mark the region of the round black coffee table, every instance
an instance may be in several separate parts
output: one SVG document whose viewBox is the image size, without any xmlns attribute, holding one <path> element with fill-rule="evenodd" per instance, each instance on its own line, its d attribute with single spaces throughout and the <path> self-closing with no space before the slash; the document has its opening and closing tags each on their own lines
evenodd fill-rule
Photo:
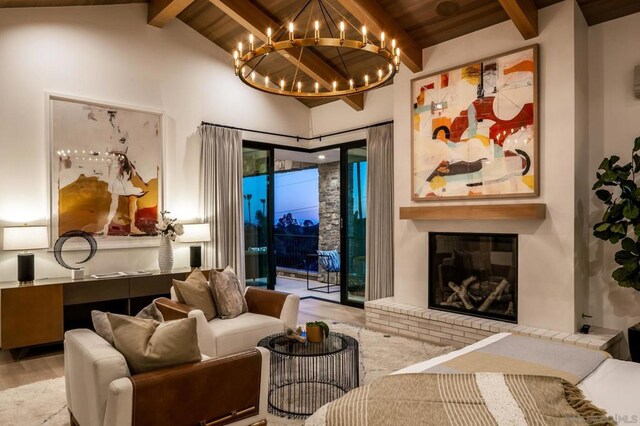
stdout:
<svg viewBox="0 0 640 426">
<path fill-rule="evenodd" d="M 325 404 L 340 397 L 349 391 L 359 386 L 359 353 L 357 339 L 343 334 L 331 332 L 322 343 L 301 343 L 293 342 L 281 334 L 274 335 L 261 339 L 257 346 L 266 347 L 271 353 L 270 381 L 268 401 L 269 412 L 282 417 L 295 418 L 307 418 Z"/>
</svg>

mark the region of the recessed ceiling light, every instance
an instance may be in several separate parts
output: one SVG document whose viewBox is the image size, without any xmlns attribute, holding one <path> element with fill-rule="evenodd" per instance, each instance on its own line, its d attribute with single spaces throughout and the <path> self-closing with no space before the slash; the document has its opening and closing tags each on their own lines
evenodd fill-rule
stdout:
<svg viewBox="0 0 640 426">
<path fill-rule="evenodd" d="M 440 16 L 445 17 L 452 17 L 459 14 L 460 10 L 460 6 L 457 1 L 453 0 L 442 0 L 436 4 L 436 11 Z"/>
<path fill-rule="evenodd" d="M 318 155 L 318 159 L 321 159 L 322 160 L 326 158 L 326 156 L 324 155 Z"/>
</svg>

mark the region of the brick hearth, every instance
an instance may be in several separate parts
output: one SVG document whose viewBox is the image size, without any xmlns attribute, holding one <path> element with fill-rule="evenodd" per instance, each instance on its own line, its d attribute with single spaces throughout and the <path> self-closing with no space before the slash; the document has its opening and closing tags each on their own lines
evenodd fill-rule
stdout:
<svg viewBox="0 0 640 426">
<path fill-rule="evenodd" d="M 613 357 L 619 357 L 623 332 L 595 327 L 591 328 L 590 334 L 569 333 L 531 327 L 459 314 L 443 312 L 395 302 L 393 298 L 385 298 L 365 303 L 366 327 L 371 330 L 379 331 L 434 343 L 450 345 L 459 347 L 474 343 L 496 333 L 504 332 L 556 341 L 609 352 Z"/>
</svg>

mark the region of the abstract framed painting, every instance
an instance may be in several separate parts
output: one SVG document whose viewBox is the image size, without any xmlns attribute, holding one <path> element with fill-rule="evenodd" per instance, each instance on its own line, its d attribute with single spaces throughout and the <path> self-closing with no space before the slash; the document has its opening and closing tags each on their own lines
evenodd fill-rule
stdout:
<svg viewBox="0 0 640 426">
<path fill-rule="evenodd" d="M 503 197 L 534 197 L 539 195 L 538 120 L 537 82 L 538 45 L 527 47 L 412 80 L 412 200 L 417 201 L 494 198 Z"/>
<path fill-rule="evenodd" d="M 49 167 L 50 181 L 50 216 L 51 242 L 70 230 L 82 230 L 94 236 L 100 248 L 113 248 L 157 245 L 157 223 L 162 204 L 163 138 L 164 116 L 162 112 L 145 110 L 93 101 L 48 94 L 49 137 L 50 159 Z"/>
</svg>

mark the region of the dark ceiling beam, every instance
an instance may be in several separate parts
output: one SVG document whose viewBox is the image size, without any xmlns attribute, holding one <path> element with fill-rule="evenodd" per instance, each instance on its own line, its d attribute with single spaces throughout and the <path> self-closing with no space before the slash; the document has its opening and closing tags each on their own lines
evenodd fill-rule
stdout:
<svg viewBox="0 0 640 426">
<path fill-rule="evenodd" d="M 210 2 L 259 39 L 266 43 L 267 39 L 266 29 L 271 27 L 274 32 L 282 26 L 248 0 L 210 0 Z M 316 81 L 323 87 L 327 89 L 332 89 L 333 81 L 337 81 L 340 87 L 348 87 L 349 83 L 347 79 L 336 71 L 332 66 L 328 64 L 319 56 L 306 48 L 301 58 L 299 48 L 277 52 L 299 68 L 303 72 Z M 364 93 L 340 98 L 357 111 L 364 110 Z"/>
<path fill-rule="evenodd" d="M 380 6 L 376 0 L 339 0 L 337 1 L 358 20 L 362 25 L 366 25 L 368 30 L 374 33 L 378 38 L 383 31 L 389 40 L 395 38 L 401 51 L 401 60 L 413 73 L 422 72 L 423 68 L 422 49 L 408 33 Z"/>
<path fill-rule="evenodd" d="M 534 1 L 535 0 L 498 0 L 525 40 L 527 40 L 538 36 L 538 9 Z"/>
<path fill-rule="evenodd" d="M 148 24 L 160 28 L 164 27 L 169 22 L 173 19 L 191 4 L 195 0 L 149 0 L 148 5 Z"/>
</svg>

